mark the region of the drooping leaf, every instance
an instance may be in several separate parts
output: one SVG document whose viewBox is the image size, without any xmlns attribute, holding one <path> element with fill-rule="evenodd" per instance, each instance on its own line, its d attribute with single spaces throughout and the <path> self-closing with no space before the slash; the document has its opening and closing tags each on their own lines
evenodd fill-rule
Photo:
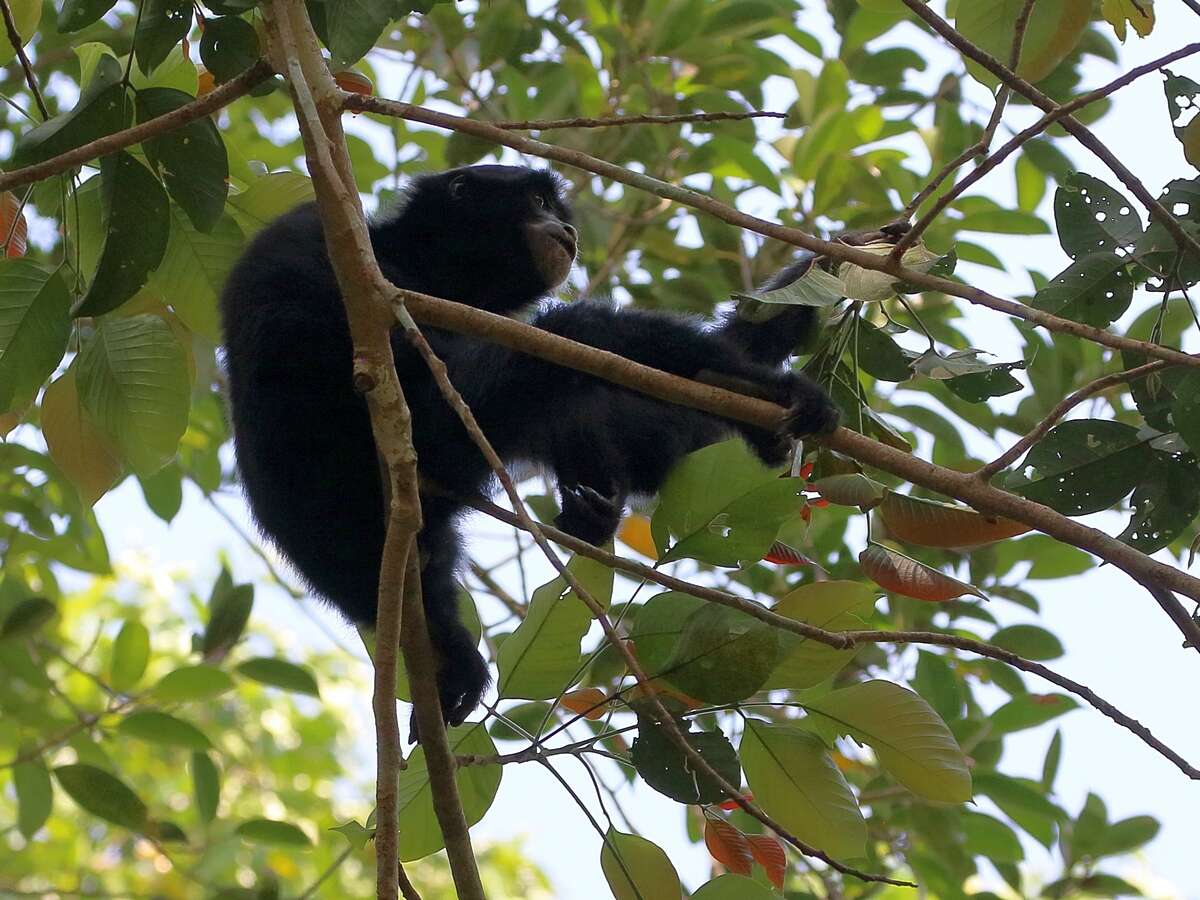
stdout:
<svg viewBox="0 0 1200 900">
<path fill-rule="evenodd" d="M 919 600 L 941 602 L 969 594 L 985 599 L 984 595 L 972 585 L 962 582 L 905 555 L 877 544 L 873 544 L 859 554 L 859 564 L 865 574 L 886 590 Z"/>
<path fill-rule="evenodd" d="M 1132 515 L 1126 529 L 1117 537 L 1139 551 L 1149 554 L 1168 546 L 1185 532 L 1200 513 L 1200 465 L 1192 453 L 1172 454 L 1155 452 L 1149 469 L 1131 496 Z"/>
<path fill-rule="evenodd" d="M 820 494 L 822 499 L 838 505 L 856 506 L 865 511 L 877 506 L 886 494 L 886 487 L 860 473 L 847 473 L 827 476 L 816 480 L 810 486 Z"/>
<path fill-rule="evenodd" d="M 1134 427 L 1118 422 L 1094 419 L 1080 419 L 1061 422 L 1032 448 L 1006 486 L 1012 491 L 1066 515 L 1077 516 L 1101 511 L 1110 507 L 1128 494 L 1138 482 L 1151 461 L 1152 451 Z"/>
<path fill-rule="evenodd" d="M 144 710 L 140 709 L 127 714 L 118 725 L 118 732 L 152 743 L 204 752 L 212 747 L 211 741 L 195 726 L 170 714 L 155 710 Z"/>
<path fill-rule="evenodd" d="M 138 477 L 146 504 L 153 513 L 165 522 L 169 524 L 181 509 L 183 499 L 182 470 L 176 463 L 169 463 L 153 474 Z"/>
<path fill-rule="evenodd" d="M 409 758 L 407 767 L 399 776 L 398 800 L 400 812 L 400 829 L 399 848 L 401 860 L 407 862 L 422 858 L 444 847 L 444 840 L 435 814 L 423 747 L 417 747 Z M 473 766 L 459 768 L 455 775 L 463 811 L 468 825 L 473 825 L 481 819 L 491 805 L 500 784 L 503 767 L 499 765 Z M 457 755 L 491 756 L 498 752 L 482 723 L 470 723 L 447 730 L 451 752 Z"/>
<path fill-rule="evenodd" d="M 836 857 L 859 857 L 865 852 L 866 830 L 861 811 L 845 779 L 830 758 L 819 738 L 795 725 L 771 725 L 752 719 L 747 721 L 740 748 L 741 759 L 749 785 L 762 809 L 800 839 Z"/>
<path fill-rule="evenodd" d="M 750 876 L 753 863 L 753 855 L 746 835 L 725 820 L 706 817 L 704 823 L 704 843 L 711 857 L 732 873 Z"/>
<path fill-rule="evenodd" d="M 142 145 L 151 166 L 161 174 L 171 197 L 183 209 L 197 232 L 209 233 L 221 218 L 229 188 L 229 162 L 224 142 L 214 122 L 206 116 L 145 141 Z M 194 99 L 186 93 L 168 88 L 148 88 L 138 91 L 136 98 L 136 112 L 139 123 L 164 115 L 187 104 Z"/>
<path fill-rule="evenodd" d="M 601 868 L 615 900 L 644 900 L 651 897 L 666 900 L 677 900 L 682 897 L 682 887 L 677 873 L 667 854 L 654 843 L 638 835 L 621 833 L 610 827 L 605 836 L 600 855 Z"/>
<path fill-rule="evenodd" d="M 73 32 L 78 31 L 97 21 L 115 5 L 115 0 L 65 0 L 58 11 L 57 27 L 59 32 Z"/>
<path fill-rule="evenodd" d="M 29 260 L 12 259 L 0 261 L 0 412 L 7 412 L 32 400 L 37 390 L 62 359 L 70 334 L 70 297 L 65 283 L 57 272 L 48 272 Z"/>
<path fill-rule="evenodd" d="M 109 667 L 109 684 L 116 692 L 127 692 L 139 682 L 147 667 L 150 651 L 149 631 L 145 625 L 134 619 L 126 619 L 113 642 Z"/>
<path fill-rule="evenodd" d="M 900 541 L 928 547 L 957 548 L 971 548 L 1011 538 L 1028 532 L 1031 527 L 1013 520 L 983 514 L 966 507 L 896 493 L 889 491 L 878 508 L 878 513 L 892 535 Z"/>
<path fill-rule="evenodd" d="M 882 766 L 903 785 L 928 800 L 951 803 L 969 801 L 972 795 L 971 778 L 964 755 L 945 723 L 918 694 L 890 682 L 871 680 L 840 689 L 805 703 L 810 715 L 824 716 L 829 727 L 870 745 Z"/>
<path fill-rule="evenodd" d="M 1101 0 L 1101 14 L 1113 27 L 1118 40 L 1124 43 L 1127 31 L 1127 25 L 1131 25 L 1140 37 L 1146 37 L 1154 29 L 1155 15 L 1152 4 L 1141 0 Z"/>
<path fill-rule="evenodd" d="M 193 788 L 193 793 L 197 812 L 203 822 L 211 822 L 215 818 L 220 798 L 220 771 L 206 752 L 194 752 L 191 757 L 190 766 Z"/>
<path fill-rule="evenodd" d="M 778 891 L 783 891 L 785 876 L 788 868 L 788 864 L 785 847 L 781 841 L 772 834 L 767 833 L 759 835 L 751 835 L 747 836 L 753 858 L 764 870 L 768 878 Z"/>
<path fill-rule="evenodd" d="M 56 779 L 65 792 L 84 810 L 108 822 L 137 831 L 143 830 L 147 823 L 148 810 L 142 800 L 120 779 L 108 772 L 92 765 L 79 763 L 59 767 L 53 770 Z"/>
<path fill-rule="evenodd" d="M 560 705 L 574 713 L 580 715 L 589 720 L 598 720 L 609 714 L 610 708 L 609 696 L 603 691 L 597 688 L 585 688 L 568 692 L 561 697 Z"/>
<path fill-rule="evenodd" d="M 340 65 L 349 65 L 363 57 L 378 41 L 385 27 L 394 15 L 395 4 L 389 0 L 325 0 L 325 16 L 327 24 L 326 42 L 332 56 Z"/>
<path fill-rule="evenodd" d="M 190 396 L 189 376 L 184 352 L 167 323 L 155 315 L 140 315 L 132 317 L 100 320 L 92 338 L 86 342 L 77 362 L 79 394 L 92 419 L 135 472 L 149 475 L 173 457 L 187 425 Z"/>
<path fill-rule="evenodd" d="M 634 513 L 627 516 L 623 519 L 616 535 L 617 539 L 635 551 L 651 559 L 658 559 L 658 550 L 654 543 L 649 520 L 646 516 Z"/>
<path fill-rule="evenodd" d="M 204 660 L 209 662 L 222 659 L 241 636 L 248 621 L 254 599 L 254 588 L 252 584 L 234 585 L 227 570 L 223 570 L 215 585 L 209 601 L 209 617 L 201 642 L 201 650 Z"/>
<path fill-rule="evenodd" d="M 714 779 L 696 767 L 671 738 L 662 724 L 649 716 L 639 716 L 638 733 L 632 744 L 630 760 L 642 778 L 649 786 L 680 803 L 699 804 L 720 802 L 726 796 Z M 736 786 L 740 784 L 741 769 L 735 749 L 720 731 L 690 731 L 687 722 L 681 720 L 676 723 L 692 748 L 729 783 Z"/>
<path fill-rule="evenodd" d="M 316 697 L 320 696 L 319 688 L 316 679 L 308 668 L 282 659 L 271 657 L 257 657 L 238 663 L 237 670 L 240 674 L 260 683 L 290 691 Z"/>
<path fill-rule="evenodd" d="M 1200 130 L 1194 123 L 1194 112 L 1200 93 L 1200 84 L 1188 77 L 1178 75 L 1164 69 L 1164 88 L 1175 135 L 1182 145 L 1186 159 L 1196 168 L 1200 168 Z M 1153 10 L 1149 9 L 1149 21 L 1153 25 Z M 1128 0 L 1115 0 L 1128 5 Z M 1115 1 L 1105 0 L 1106 5 Z M 1124 22 L 1121 26 L 1122 35 Z"/>
</svg>

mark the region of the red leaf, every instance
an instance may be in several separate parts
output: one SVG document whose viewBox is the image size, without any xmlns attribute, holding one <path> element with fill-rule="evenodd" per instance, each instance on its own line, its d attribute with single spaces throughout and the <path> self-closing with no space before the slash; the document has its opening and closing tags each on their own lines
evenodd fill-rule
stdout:
<svg viewBox="0 0 1200 900">
<path fill-rule="evenodd" d="M 722 810 L 730 811 L 741 808 L 740 807 L 737 801 L 732 799 L 728 799 L 721 802 L 719 805 Z M 752 802 L 755 796 L 750 792 L 748 791 L 741 796 L 748 802 Z"/>
<path fill-rule="evenodd" d="M 796 549 L 787 544 L 777 540 L 764 556 L 763 561 L 769 562 L 781 565 L 812 565 L 813 561 Z"/>
<path fill-rule="evenodd" d="M 723 865 L 730 872 L 741 875 L 749 876 L 752 868 L 753 859 L 751 846 L 746 836 L 736 828 L 723 820 L 706 818 L 704 834 L 705 844 L 712 858 Z"/>
<path fill-rule="evenodd" d="M 775 836 L 765 834 L 746 836 L 753 859 L 762 866 L 770 880 L 779 891 L 783 892 L 784 878 L 787 868 L 787 862 L 785 849 L 783 845 Z"/>
</svg>

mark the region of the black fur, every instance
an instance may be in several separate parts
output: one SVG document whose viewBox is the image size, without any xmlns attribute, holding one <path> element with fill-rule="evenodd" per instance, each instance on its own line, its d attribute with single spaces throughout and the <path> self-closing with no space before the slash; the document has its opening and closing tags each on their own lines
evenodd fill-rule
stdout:
<svg viewBox="0 0 1200 900">
<path fill-rule="evenodd" d="M 251 508 L 261 527 L 318 593 L 356 622 L 373 623 L 384 525 L 381 487 L 365 403 L 352 384 L 352 346 L 316 210 L 310 204 L 285 215 L 259 234 L 230 274 L 221 301 L 237 461 Z M 556 473 L 563 501 L 559 527 L 594 544 L 611 539 L 628 494 L 653 494 L 678 458 L 738 430 L 769 464 L 783 461 L 789 436 L 735 425 L 693 410 L 672 405 L 477 339 L 426 328 L 426 335 L 503 459 L 544 464 Z M 394 284 L 506 314 L 527 308 L 552 290 L 545 273 L 565 274 L 560 246 L 573 251 L 574 233 L 558 181 L 551 173 L 483 165 L 417 179 L 399 213 L 372 225 L 371 236 L 383 271 Z M 813 322 L 810 310 L 794 308 L 757 328 L 731 317 L 713 326 L 675 315 L 581 302 L 546 305 L 533 320 L 542 328 L 688 378 L 704 372 L 743 382 L 794 410 L 790 434 L 824 433 L 836 424 L 836 411 L 819 387 L 780 366 Z M 422 585 L 431 633 L 440 657 L 439 689 L 447 722 L 461 723 L 480 701 L 489 680 L 487 666 L 456 613 L 459 502 L 432 494 L 423 501 Z M 464 497 L 489 488 L 489 469 L 412 349 L 396 334 L 393 339 L 396 363 L 412 413 L 421 477 Z M 527 237 L 530 223 L 550 229 L 555 245 Z"/>
</svg>

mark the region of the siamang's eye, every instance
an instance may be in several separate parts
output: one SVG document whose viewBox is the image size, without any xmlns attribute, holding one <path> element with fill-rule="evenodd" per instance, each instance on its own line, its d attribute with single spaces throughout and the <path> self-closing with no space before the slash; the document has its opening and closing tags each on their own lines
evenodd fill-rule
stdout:
<svg viewBox="0 0 1200 900">
<path fill-rule="evenodd" d="M 449 185 L 449 193 L 452 199 L 459 200 L 465 198 L 468 192 L 467 180 L 465 176 L 460 176 L 453 179 Z"/>
<path fill-rule="evenodd" d="M 533 204 L 537 210 L 547 209 L 548 203 L 545 197 L 541 195 L 534 195 L 533 200 Z"/>
</svg>

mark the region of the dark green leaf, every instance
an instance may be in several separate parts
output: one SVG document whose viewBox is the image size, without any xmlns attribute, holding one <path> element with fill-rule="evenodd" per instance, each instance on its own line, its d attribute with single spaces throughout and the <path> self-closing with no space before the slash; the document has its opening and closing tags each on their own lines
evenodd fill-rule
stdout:
<svg viewBox="0 0 1200 900">
<path fill-rule="evenodd" d="M 161 173 L 169 193 L 184 211 L 195 228 L 201 232 L 210 232 L 221 217 L 228 192 L 229 166 L 225 145 L 216 125 L 206 116 L 184 126 L 143 142 L 143 147 L 152 166 Z M 136 103 L 137 120 L 141 122 L 166 114 L 190 102 L 193 98 L 183 92 L 167 88 L 148 88 L 137 92 Z"/>
<path fill-rule="evenodd" d="M 1128 260 L 1104 251 L 1081 256 L 1047 285 L 1038 291 L 1032 302 L 1033 306 L 1056 315 L 1098 327 L 1104 327 L 1124 314 L 1131 302 L 1135 284 L 1127 272 Z"/>
<path fill-rule="evenodd" d="M 228 573 L 224 571 L 216 584 L 209 605 L 209 620 L 202 639 L 201 648 L 204 659 L 210 661 L 221 659 L 240 637 L 245 628 L 253 605 L 254 589 L 251 584 L 233 585 L 228 578 Z"/>
<path fill-rule="evenodd" d="M 147 821 L 147 808 L 134 792 L 119 779 L 108 772 L 91 765 L 75 764 L 55 768 L 54 774 L 60 785 L 81 808 L 106 821 L 137 831 L 144 829 Z"/>
<path fill-rule="evenodd" d="M 997 367 L 985 372 L 967 374 L 947 379 L 943 382 L 954 394 L 971 403 L 981 403 L 993 397 L 1004 396 L 1021 390 L 1023 386 L 1011 373 L 1012 368 L 1024 368 L 1024 364 L 1011 363 L 1003 367 Z"/>
<path fill-rule="evenodd" d="M 860 320 L 856 326 L 857 330 L 855 336 L 856 346 L 851 347 L 851 359 L 857 358 L 860 369 L 880 380 L 891 382 L 902 382 L 912 378 L 911 359 L 895 342 L 891 337 L 869 323 Z"/>
<path fill-rule="evenodd" d="M 215 818 L 220 796 L 220 772 L 207 753 L 198 751 L 191 755 L 191 771 L 196 809 L 202 821 L 211 822 Z"/>
<path fill-rule="evenodd" d="M 326 42 L 332 56 L 339 65 L 346 66 L 356 62 L 375 45 L 388 22 L 397 12 L 393 0 L 324 0 L 327 29 Z"/>
<path fill-rule="evenodd" d="M 260 55 L 258 38 L 253 26 L 248 22 L 235 16 L 222 16 L 206 22 L 200 45 L 200 57 L 205 66 L 213 75 L 218 84 L 233 78 L 254 64 Z"/>
<path fill-rule="evenodd" d="M 149 74 L 162 63 L 170 52 L 188 33 L 191 27 L 193 6 L 190 0 L 144 0 L 134 39 L 134 45 L 138 65 L 143 73 Z"/>
<path fill-rule="evenodd" d="M 1043 765 L 1042 779 L 1041 783 L 1044 790 L 1048 795 L 1052 793 L 1061 760 L 1063 742 L 1061 730 L 1057 730 L 1047 750 Z"/>
<path fill-rule="evenodd" d="M 148 169 L 128 153 L 120 152 L 103 158 L 101 162 L 103 207 L 105 218 L 104 244 L 95 276 L 86 294 L 73 312 L 78 317 L 99 316 L 120 306 L 145 285 L 151 272 L 161 261 L 166 249 L 170 224 L 168 198 L 160 182 Z"/>
<path fill-rule="evenodd" d="M 630 760 L 648 786 L 680 803 L 689 804 L 717 803 L 726 798 L 725 794 L 711 777 L 694 766 L 668 735 L 664 726 L 649 716 L 639 716 L 638 735 L 633 742 Z M 692 748 L 699 754 L 730 784 L 737 786 L 741 783 L 741 767 L 735 750 L 723 733 L 716 731 L 689 731 L 687 723 L 681 720 L 678 724 Z"/>
<path fill-rule="evenodd" d="M 97 21 L 115 5 L 116 0 L 65 0 L 58 12 L 57 26 L 58 32 L 76 32 Z"/>
<path fill-rule="evenodd" d="M 714 703 L 727 703 L 745 699 L 761 689 L 778 661 L 780 649 L 779 633 L 772 627 L 740 611 L 707 603 L 689 617 L 672 654 L 665 667 L 669 681 L 689 696 Z"/>
<path fill-rule="evenodd" d="M 1098 179 L 1084 173 L 1076 172 L 1060 185 L 1055 196 L 1055 217 L 1060 243 L 1067 254 L 1076 260 L 1093 255 L 1114 256 L 1117 250 L 1128 250 L 1136 243 L 1142 232 L 1141 221 L 1132 204 L 1117 191 Z"/>
<path fill-rule="evenodd" d="M 9 610 L 0 627 L 0 639 L 22 638 L 34 633 L 53 618 L 56 612 L 56 606 L 44 597 L 31 597 L 22 600 Z"/>
<path fill-rule="evenodd" d="M 1175 399 L 1171 407 L 1171 420 L 1182 437 L 1195 454 L 1200 454 L 1200 373 L 1189 371 L 1185 377 L 1179 381 L 1174 391 Z"/>
<path fill-rule="evenodd" d="M 28 260 L 13 259 L 0 262 L 0 413 L 29 402 L 62 359 L 70 334 L 70 297 L 65 283 L 57 272 L 48 272 Z"/>
<path fill-rule="evenodd" d="M 126 96 L 126 87 L 121 83 L 122 73 L 120 63 L 113 56 L 101 55 L 93 78 L 82 91 L 79 100 L 71 110 L 51 118 L 22 135 L 17 142 L 12 161 L 12 167 L 25 166 L 51 158 L 120 130 L 126 126 L 132 113 L 132 105 Z"/>
<path fill-rule="evenodd" d="M 177 464 L 171 463 L 152 474 L 138 478 L 147 505 L 160 519 L 169 524 L 182 507 L 182 472 Z"/>
<path fill-rule="evenodd" d="M 1187 453 L 1173 455 L 1156 451 L 1142 481 L 1135 489 L 1131 499 L 1133 511 L 1129 524 L 1118 538 L 1141 552 L 1149 554 L 1166 547 L 1183 534 L 1200 513 L 1200 465 L 1193 454 Z"/>
<path fill-rule="evenodd" d="M 208 750 L 212 745 L 210 740 L 195 726 L 169 714 L 154 710 L 137 710 L 125 716 L 118 725 L 118 732 L 152 743 L 200 751 Z"/>
</svg>

